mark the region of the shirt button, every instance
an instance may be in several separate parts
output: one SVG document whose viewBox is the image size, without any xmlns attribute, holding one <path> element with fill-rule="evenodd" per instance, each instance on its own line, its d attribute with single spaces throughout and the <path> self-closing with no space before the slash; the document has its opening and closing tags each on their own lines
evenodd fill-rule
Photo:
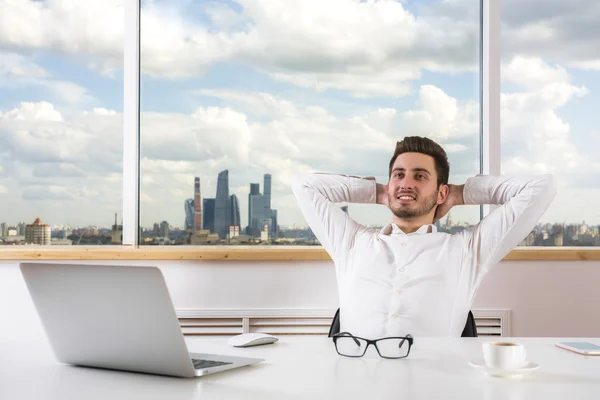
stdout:
<svg viewBox="0 0 600 400">
<path fill-rule="evenodd" d="M 392 318 L 396 318 L 399 316 L 395 313 L 394 313 L 392 314 L 391 315 Z"/>
<path fill-rule="evenodd" d="M 402 291 L 399 289 L 397 289 L 396 292 L 397 294 L 401 294 Z"/>
<path fill-rule="evenodd" d="M 402 247 L 406 247 L 407 244 L 404 242 L 402 242 L 401 245 Z"/>
<path fill-rule="evenodd" d="M 401 267 L 399 268 L 398 269 L 399 272 L 404 272 L 405 270 L 405 268 L 403 267 Z"/>
</svg>

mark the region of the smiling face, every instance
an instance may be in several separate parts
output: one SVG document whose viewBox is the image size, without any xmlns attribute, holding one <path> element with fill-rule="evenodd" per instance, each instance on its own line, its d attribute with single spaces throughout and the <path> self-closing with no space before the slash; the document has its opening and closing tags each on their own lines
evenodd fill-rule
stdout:
<svg viewBox="0 0 600 400">
<path fill-rule="evenodd" d="M 390 209 L 396 217 L 403 219 L 414 219 L 430 215 L 432 220 L 435 212 L 435 207 L 440 204 L 445 200 L 443 193 L 438 189 L 437 176 L 434 158 L 425 154 L 413 152 L 407 152 L 399 155 L 394 162 L 388 186 L 388 197 Z"/>
</svg>

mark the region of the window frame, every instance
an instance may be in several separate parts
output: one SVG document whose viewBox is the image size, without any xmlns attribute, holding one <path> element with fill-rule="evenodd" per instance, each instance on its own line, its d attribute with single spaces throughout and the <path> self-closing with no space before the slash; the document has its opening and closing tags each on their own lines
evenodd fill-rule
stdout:
<svg viewBox="0 0 600 400">
<path fill-rule="evenodd" d="M 141 0 L 125 0 L 123 147 L 123 241 L 121 246 L 68 246 L 42 247 L 18 246 L 0 250 L 0 259 L 5 260 L 217 260 L 261 261 L 323 261 L 332 260 L 322 246 L 139 246 L 140 146 L 140 77 L 141 73 L 140 28 Z M 500 38 L 500 2 L 493 0 L 480 0 L 480 10 L 480 174 L 501 174 L 500 89 L 501 45 Z M 513 249 L 503 260 L 600 261 L 600 249 L 585 247 L 530 247 Z M 481 206 L 480 217 L 485 217 L 495 206 Z"/>
</svg>

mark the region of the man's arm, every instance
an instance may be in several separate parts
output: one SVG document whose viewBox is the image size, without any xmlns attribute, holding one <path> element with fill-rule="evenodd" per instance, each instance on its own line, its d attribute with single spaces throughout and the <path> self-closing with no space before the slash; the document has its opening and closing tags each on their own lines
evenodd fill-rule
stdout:
<svg viewBox="0 0 600 400">
<path fill-rule="evenodd" d="M 478 175 L 467 180 L 462 193 L 464 204 L 492 204 L 501 205 L 473 227 L 458 234 L 463 240 L 469 254 L 477 275 L 491 266 L 497 264 L 529 234 L 546 211 L 557 194 L 556 183 L 552 175 L 505 177 Z M 458 200 L 455 195 L 454 201 Z"/>
<path fill-rule="evenodd" d="M 341 175 L 314 173 L 296 175 L 293 180 L 292 189 L 297 199 L 298 204 L 314 234 L 333 259 L 338 251 L 350 247 L 354 236 L 364 227 L 353 220 L 335 203 L 345 202 L 354 203 L 376 203 L 376 184 L 374 180 Z"/>
</svg>

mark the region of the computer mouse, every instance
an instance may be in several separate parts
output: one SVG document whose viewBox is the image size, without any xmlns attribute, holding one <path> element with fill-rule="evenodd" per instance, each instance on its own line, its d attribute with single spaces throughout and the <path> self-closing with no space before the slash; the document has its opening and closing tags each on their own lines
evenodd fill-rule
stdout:
<svg viewBox="0 0 600 400">
<path fill-rule="evenodd" d="M 228 343 L 235 347 L 247 347 L 274 343 L 278 341 L 279 339 L 271 335 L 263 333 L 245 333 L 233 337 L 229 339 Z"/>
</svg>

